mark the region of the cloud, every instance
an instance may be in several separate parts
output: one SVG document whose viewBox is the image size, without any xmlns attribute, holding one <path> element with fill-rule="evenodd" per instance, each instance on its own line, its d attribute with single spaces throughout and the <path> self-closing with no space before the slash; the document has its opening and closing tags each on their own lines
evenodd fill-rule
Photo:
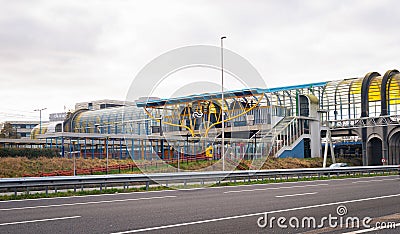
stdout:
<svg viewBox="0 0 400 234">
<path fill-rule="evenodd" d="M 48 0 L 36 1 L 20 1 L 2 1 L 0 12 L 0 96 L 3 103 L 0 112 L 8 112 L 2 107 L 10 109 L 29 110 L 38 107 L 48 107 L 49 112 L 63 111 L 64 103 L 72 107 L 75 102 L 104 98 L 123 99 L 134 76 L 150 61 L 164 52 L 187 45 L 205 44 L 218 46 L 220 36 L 227 35 L 226 47 L 248 59 L 260 72 L 269 87 L 315 82 L 361 76 L 370 71 L 384 72 L 388 69 L 398 68 L 399 34 L 397 27 L 400 17 L 397 13 L 400 3 L 396 1 L 353 0 L 345 1 L 326 0 L 246 1 L 203 1 L 187 3 L 180 1 L 55 1 Z"/>
</svg>

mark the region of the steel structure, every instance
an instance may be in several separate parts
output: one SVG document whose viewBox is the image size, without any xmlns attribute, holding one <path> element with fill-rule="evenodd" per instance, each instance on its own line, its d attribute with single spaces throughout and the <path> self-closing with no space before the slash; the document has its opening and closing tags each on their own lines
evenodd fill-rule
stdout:
<svg viewBox="0 0 400 234">
<path fill-rule="evenodd" d="M 120 149 L 133 147 L 133 151 L 142 151 L 149 146 L 149 151 L 162 158 L 165 156 L 165 150 L 171 147 L 176 149 L 172 157 L 178 156 L 178 152 L 188 155 L 189 149 L 195 148 L 199 150 L 191 150 L 195 155 L 202 152 L 208 147 L 214 147 L 214 157 L 218 159 L 221 149 L 221 127 L 225 127 L 225 137 L 228 143 L 222 146 L 233 152 L 239 146 L 242 157 L 253 158 L 271 155 L 278 157 L 321 157 L 321 141 L 328 127 L 333 137 L 356 137 L 362 146 L 361 154 L 365 165 L 400 164 L 400 129 L 399 125 L 400 105 L 400 73 L 396 70 L 389 70 L 383 76 L 376 72 L 371 72 L 362 77 L 267 89 L 257 88 L 229 91 L 222 93 L 206 93 L 174 98 L 151 100 L 136 102 L 136 106 L 119 107 L 100 110 L 79 110 L 69 115 L 63 126 L 66 132 L 88 134 L 88 138 L 79 140 L 92 141 L 88 149 L 96 148 L 95 152 L 104 150 L 100 140 L 89 137 L 99 133 L 105 140 L 108 135 L 120 136 L 121 138 L 114 137 L 111 146 L 118 148 L 116 142 L 123 142 L 127 135 L 133 140 L 144 141 L 139 144 L 125 142 L 120 144 Z M 41 137 L 51 141 L 56 140 L 61 143 L 60 135 L 42 134 Z"/>
</svg>

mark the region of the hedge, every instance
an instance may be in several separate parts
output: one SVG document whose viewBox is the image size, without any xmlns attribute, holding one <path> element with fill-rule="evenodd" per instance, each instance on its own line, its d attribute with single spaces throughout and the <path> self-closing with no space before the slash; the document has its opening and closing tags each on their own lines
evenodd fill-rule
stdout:
<svg viewBox="0 0 400 234">
<path fill-rule="evenodd" d="M 34 149 L 28 148 L 0 148 L 0 157 L 26 157 L 30 159 L 34 158 L 45 157 L 51 158 L 54 157 L 59 157 L 59 150 L 53 149 L 42 149 L 38 148 Z"/>
</svg>

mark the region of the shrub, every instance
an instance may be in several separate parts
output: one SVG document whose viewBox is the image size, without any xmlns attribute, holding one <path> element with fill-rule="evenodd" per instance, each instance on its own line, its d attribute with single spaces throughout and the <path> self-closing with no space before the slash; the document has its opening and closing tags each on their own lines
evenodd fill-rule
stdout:
<svg viewBox="0 0 400 234">
<path fill-rule="evenodd" d="M 0 157 L 26 157 L 30 159 L 42 157 L 52 158 L 53 157 L 58 157 L 59 155 L 59 150 L 55 149 L 41 149 L 35 148 L 37 149 L 27 148 L 0 148 Z"/>
</svg>

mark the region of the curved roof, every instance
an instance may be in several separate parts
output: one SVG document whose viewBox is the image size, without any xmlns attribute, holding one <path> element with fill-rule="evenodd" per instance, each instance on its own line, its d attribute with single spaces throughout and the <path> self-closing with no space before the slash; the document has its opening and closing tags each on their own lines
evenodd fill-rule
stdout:
<svg viewBox="0 0 400 234">
<path fill-rule="evenodd" d="M 224 92 L 224 97 L 228 98 L 231 97 L 241 97 L 259 94 L 277 92 L 286 90 L 290 90 L 306 88 L 319 87 L 325 86 L 328 82 L 317 82 L 319 83 L 314 83 L 299 85 L 280 87 L 267 89 L 257 88 L 253 88 L 238 90 Z M 198 94 L 187 96 L 174 98 L 155 100 L 150 100 L 146 102 L 137 102 L 137 107 L 146 107 L 163 106 L 167 104 L 174 104 L 184 102 L 191 102 L 201 100 L 218 99 L 222 97 L 222 92 L 217 92 L 213 93 L 208 93 Z"/>
</svg>

